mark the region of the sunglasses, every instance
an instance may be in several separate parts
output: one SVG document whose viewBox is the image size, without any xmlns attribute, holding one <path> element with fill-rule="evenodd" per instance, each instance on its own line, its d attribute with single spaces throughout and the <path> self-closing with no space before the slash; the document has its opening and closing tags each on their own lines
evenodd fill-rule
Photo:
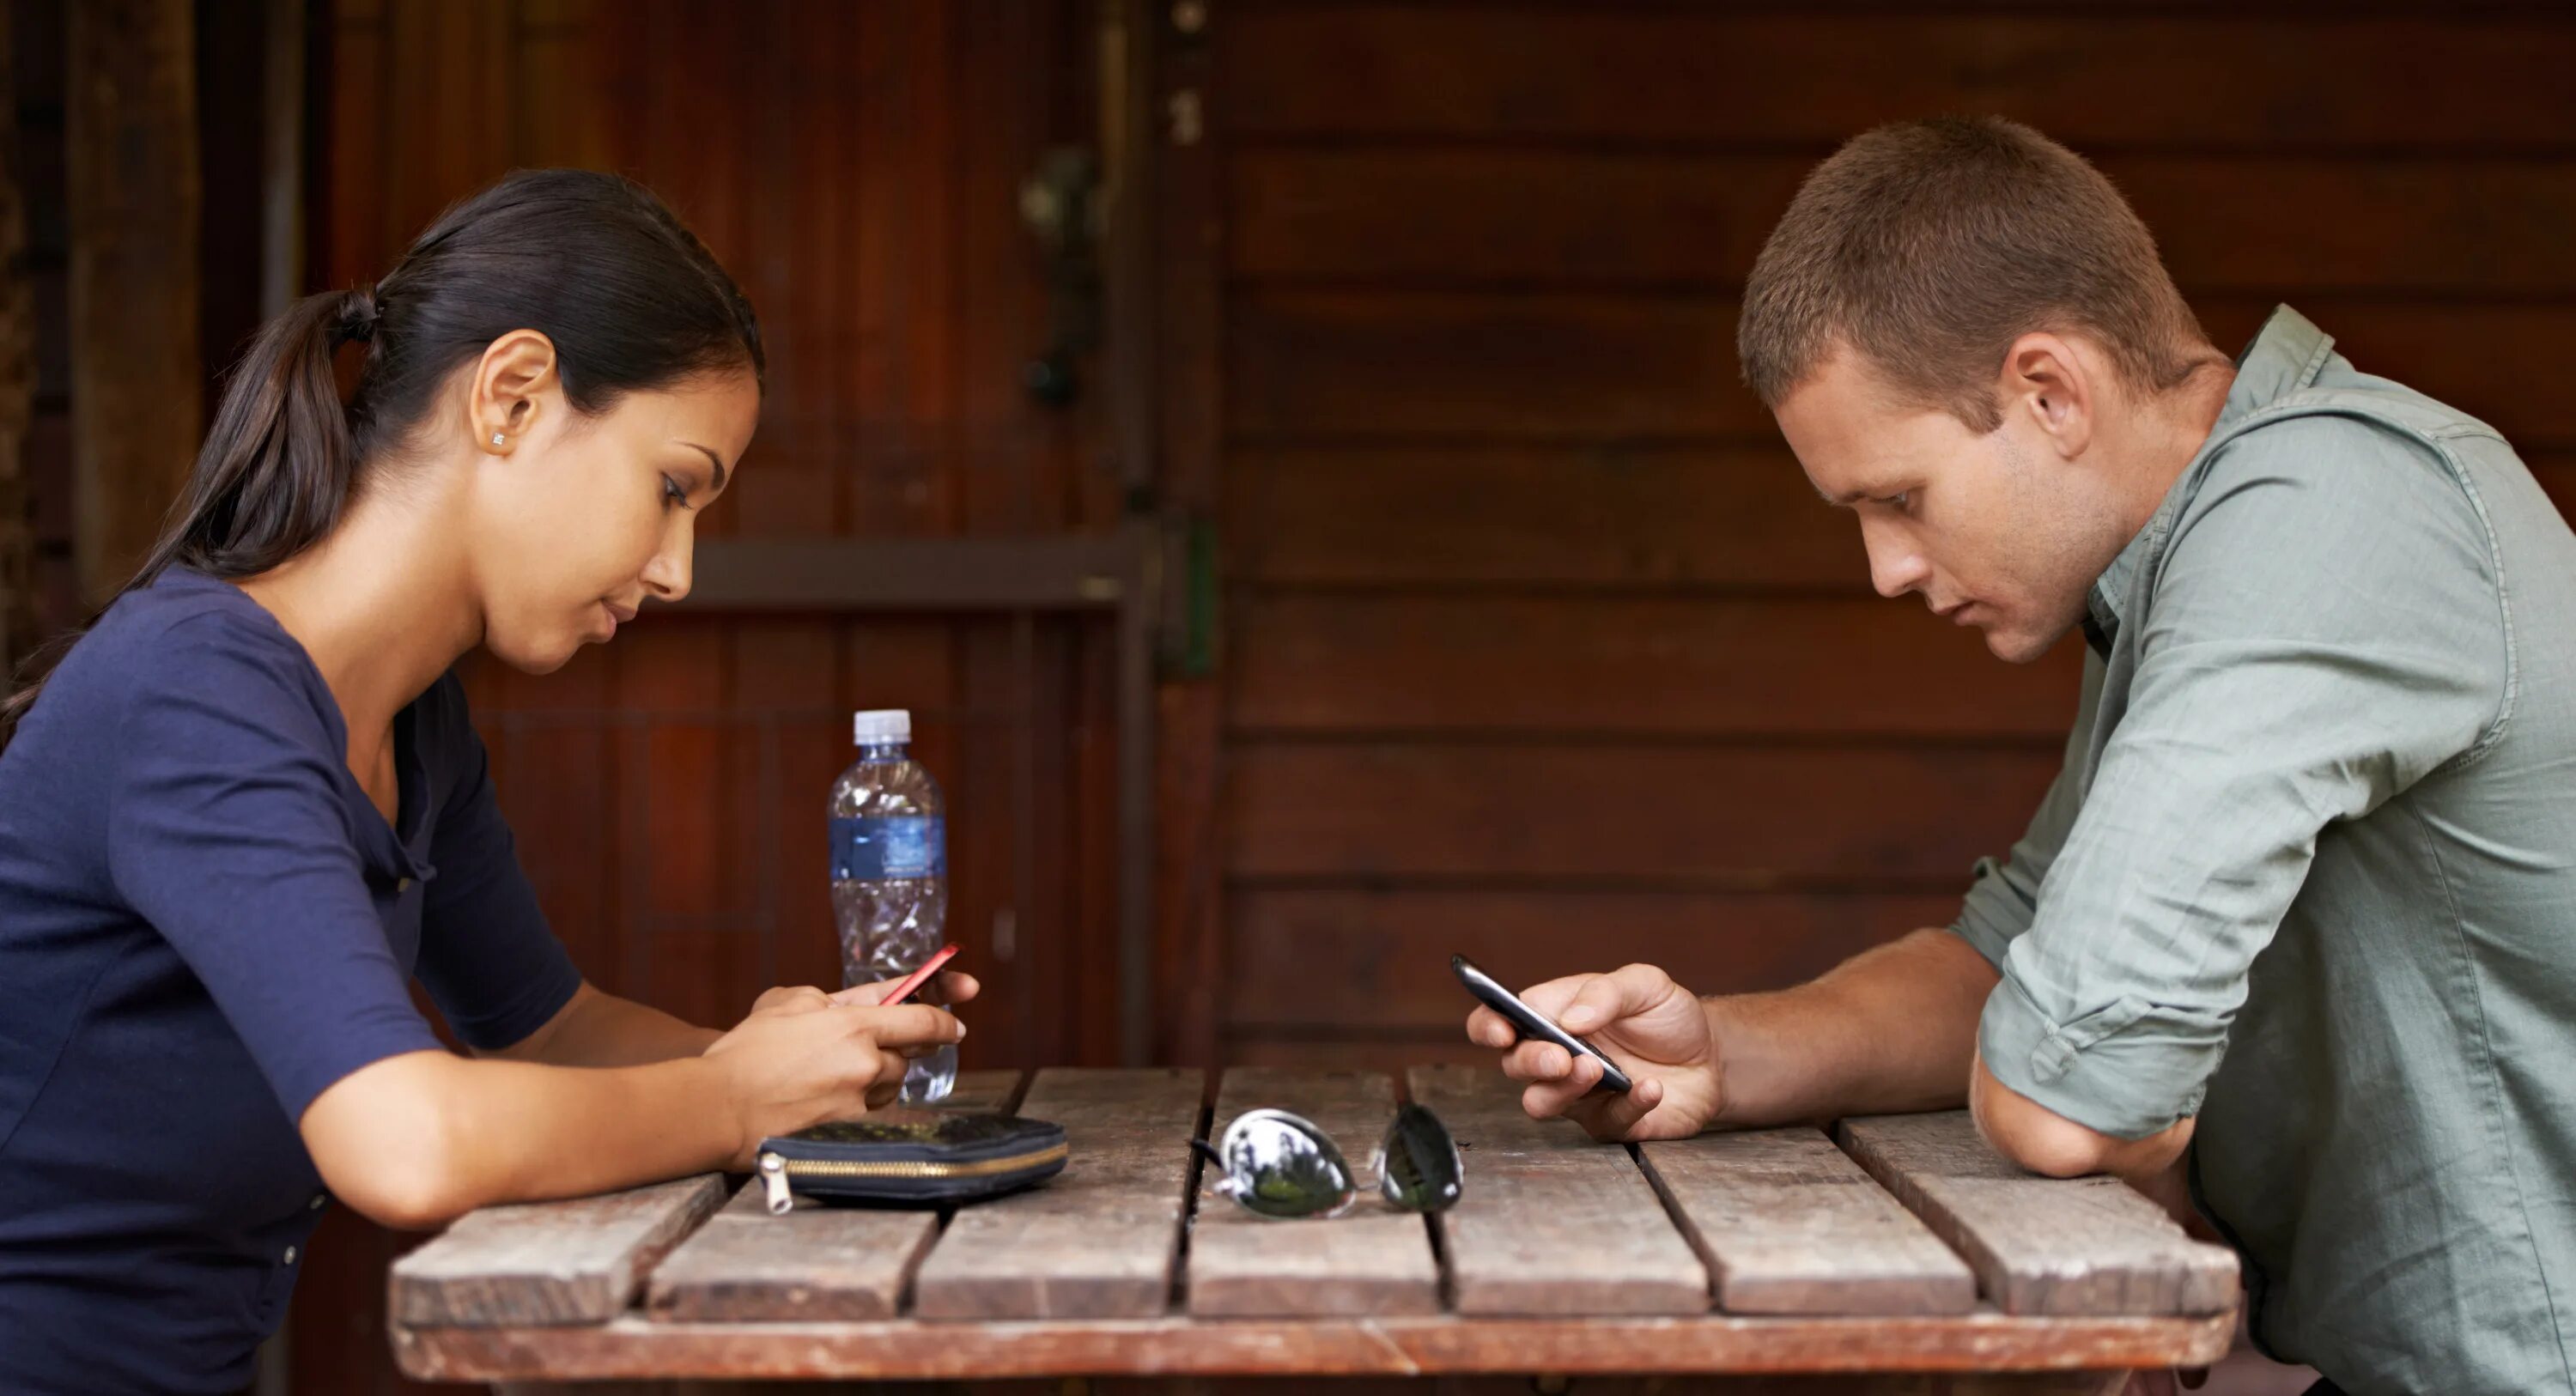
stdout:
<svg viewBox="0 0 2576 1396">
<path fill-rule="evenodd" d="M 1272 1219 L 1329 1218 L 1348 1210 L 1358 1196 L 1354 1172 L 1331 1137 L 1309 1120 L 1282 1110 L 1259 1109 L 1235 1117 L 1215 1145 L 1193 1139 L 1191 1147 L 1221 1173 L 1216 1190 L 1255 1214 Z M 1427 1108 L 1409 1103 L 1401 1107 L 1380 1140 L 1371 1161 L 1379 1192 L 1393 1208 L 1423 1213 L 1443 1212 L 1458 1201 L 1463 1185 L 1463 1164 L 1457 1145 L 1443 1123 Z"/>
</svg>

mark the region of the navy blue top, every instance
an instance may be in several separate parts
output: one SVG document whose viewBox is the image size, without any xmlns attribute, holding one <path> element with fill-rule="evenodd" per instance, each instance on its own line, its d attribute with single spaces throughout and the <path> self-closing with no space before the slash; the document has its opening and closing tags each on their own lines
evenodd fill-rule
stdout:
<svg viewBox="0 0 2576 1396">
<path fill-rule="evenodd" d="M 66 658 L 0 758 L 0 1392 L 236 1391 L 252 1380 L 254 1346 L 280 1322 L 304 1246 L 327 1200 L 295 1124 L 317 1094 L 352 1071 L 393 1054 L 442 1048 L 407 991 L 415 972 L 464 1042 L 492 1049 L 522 1040 L 567 1003 L 581 982 L 519 868 L 457 680 L 446 676 L 396 718 L 399 818 L 390 828 L 347 767 L 344 719 L 309 655 L 264 609 L 231 584 L 177 569 L 117 603 Z"/>
</svg>

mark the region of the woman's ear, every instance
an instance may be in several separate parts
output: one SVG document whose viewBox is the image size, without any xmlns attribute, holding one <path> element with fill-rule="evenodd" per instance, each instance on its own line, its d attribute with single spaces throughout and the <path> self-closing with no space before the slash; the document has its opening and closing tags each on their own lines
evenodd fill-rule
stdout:
<svg viewBox="0 0 2576 1396">
<path fill-rule="evenodd" d="M 548 336 L 533 330 L 520 328 L 495 339 L 478 361 L 470 388 L 469 419 L 480 449 L 495 454 L 506 454 L 561 402 L 557 352 Z"/>
<path fill-rule="evenodd" d="M 2023 335 L 2012 344 L 2005 355 L 1998 397 L 2012 411 L 2024 412 L 2053 441 L 2060 458 L 2073 459 L 2088 447 L 2098 399 L 2094 377 L 2095 360 L 2080 354 L 2074 344 L 2057 334 L 2037 332 Z"/>
</svg>

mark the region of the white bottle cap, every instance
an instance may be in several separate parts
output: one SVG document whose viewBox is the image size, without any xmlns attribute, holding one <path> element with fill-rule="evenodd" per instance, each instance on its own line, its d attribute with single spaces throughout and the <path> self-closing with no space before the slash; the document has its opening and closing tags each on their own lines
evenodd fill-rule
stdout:
<svg viewBox="0 0 2576 1396">
<path fill-rule="evenodd" d="M 909 743 L 911 736 L 911 721 L 908 709 L 859 711 L 854 715 L 854 743 L 861 746 L 891 743 Z"/>
</svg>

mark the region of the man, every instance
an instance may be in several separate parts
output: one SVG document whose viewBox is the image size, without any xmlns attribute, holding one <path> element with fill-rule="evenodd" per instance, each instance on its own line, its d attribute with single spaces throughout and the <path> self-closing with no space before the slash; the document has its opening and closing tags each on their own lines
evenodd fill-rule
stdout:
<svg viewBox="0 0 2576 1396">
<path fill-rule="evenodd" d="M 2000 120 L 1939 120 L 1883 128 L 1853 141 L 1809 177 L 1755 264 L 1738 333 L 1744 368 L 1818 491 L 1858 515 L 1876 588 L 1980 629 L 1998 658 L 2026 663 L 2079 627 L 2091 652 L 2063 770 L 2008 859 L 1980 862 L 1956 923 L 1911 934 L 1790 991 L 1701 1001 L 1645 965 L 1536 985 L 1527 999 L 1607 1050 L 1640 1083 L 1630 1096 L 1585 1098 L 1599 1071 L 1478 1011 L 1467 1026 L 1527 1086 L 1524 1108 L 1618 1140 L 1967 1103 L 1995 1148 L 2043 1174 L 2114 1173 L 2193 1205 L 2242 1254 L 2255 1339 L 2353 1393 L 2569 1393 L 2576 1293 L 2576 538 L 2493 429 L 2336 356 L 2324 331 L 2283 307 L 2233 364 L 2207 342 L 2131 209 L 2090 165 L 2029 129 Z"/>
</svg>

